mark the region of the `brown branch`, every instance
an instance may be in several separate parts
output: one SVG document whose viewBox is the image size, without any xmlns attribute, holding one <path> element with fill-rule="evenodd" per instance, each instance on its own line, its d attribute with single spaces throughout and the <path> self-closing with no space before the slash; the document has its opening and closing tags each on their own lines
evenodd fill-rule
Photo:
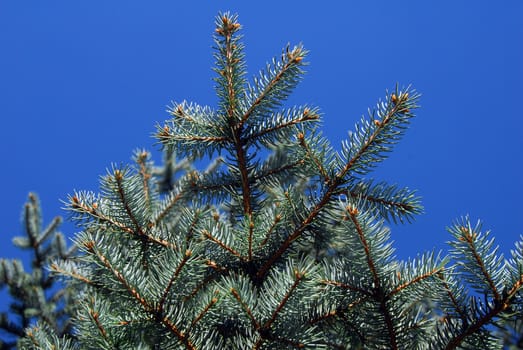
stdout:
<svg viewBox="0 0 523 350">
<path fill-rule="evenodd" d="M 497 301 L 501 299 L 501 296 L 496 287 L 495 284 L 486 268 L 482 258 L 479 254 L 476 249 L 475 242 L 474 243 L 477 233 L 471 232 L 468 228 L 462 227 L 460 229 L 463 235 L 462 237 L 467 243 L 472 252 L 473 256 L 481 270 L 482 273 L 494 295 L 494 299 Z"/>
<path fill-rule="evenodd" d="M 197 349 L 186 334 L 179 330 L 175 324 L 166 316 L 164 316 L 161 320 L 162 323 L 175 334 L 180 342 L 184 345 L 186 349 L 191 350 L 197 350 Z"/>
<path fill-rule="evenodd" d="M 97 327 L 104 339 L 109 340 L 107 334 L 107 332 L 104 327 L 101 323 L 99 319 L 99 313 L 93 310 L 94 309 L 89 309 L 89 313 L 95 323 Z"/>
<path fill-rule="evenodd" d="M 418 276 L 413 279 L 402 284 L 398 286 L 390 292 L 388 296 L 390 297 L 414 284 L 431 277 L 435 275 L 435 274 L 439 274 L 443 269 L 444 268 L 436 268 L 438 269 L 434 269 L 427 273 Z"/>
<path fill-rule="evenodd" d="M 364 155 L 367 150 L 374 142 L 376 138 L 384 128 L 390 121 L 393 115 L 399 112 L 403 111 L 400 104 L 393 103 L 393 106 L 390 110 L 381 121 L 375 120 L 376 127 L 374 131 L 369 138 L 352 159 L 350 159 L 342 170 L 337 176 L 338 177 L 343 178 L 349 171 L 358 160 Z M 406 96 L 404 94 L 400 96 Z"/>
<path fill-rule="evenodd" d="M 281 257 L 291 244 L 294 241 L 298 238 L 313 221 L 323 208 L 328 202 L 334 191 L 334 187 L 333 187 L 328 189 L 328 190 L 323 197 L 314 207 L 309 214 L 295 230 L 287 238 L 280 246 L 276 252 L 272 254 L 268 260 L 261 266 L 257 273 L 256 278 L 258 279 L 262 279 L 268 271 L 273 264 Z"/>
<path fill-rule="evenodd" d="M 193 320 L 191 323 L 191 328 L 195 326 L 205 315 L 218 301 L 218 299 L 217 297 L 213 297 L 211 300 L 204 308 Z M 218 291 L 215 292 L 218 293 Z"/>
<path fill-rule="evenodd" d="M 250 177 L 250 184 L 254 183 L 262 179 L 279 173 L 280 172 L 290 169 L 294 167 L 299 166 L 304 164 L 304 160 L 299 160 L 292 163 L 283 165 L 280 167 L 272 169 L 269 169 L 264 172 L 259 173 Z M 214 191 L 212 190 L 217 190 L 225 188 L 229 186 L 237 186 L 238 182 L 233 180 L 226 182 L 212 185 L 198 186 L 198 189 L 207 190 Z"/>
<path fill-rule="evenodd" d="M 244 147 L 245 141 L 242 136 L 244 124 L 256 107 L 262 100 L 265 96 L 280 79 L 287 69 L 293 65 L 301 61 L 300 50 L 295 50 L 289 54 L 289 61 L 269 84 L 263 92 L 244 114 L 239 122 L 235 123 L 234 115 L 236 108 L 234 102 L 236 98 L 234 87 L 233 74 L 233 46 L 231 41 L 232 35 L 239 27 L 239 23 L 227 24 L 224 20 L 224 23 L 227 27 L 227 31 L 220 30 L 225 35 L 226 63 L 225 78 L 227 82 L 227 88 L 229 101 L 229 105 L 227 111 L 230 126 L 233 133 L 233 142 L 235 146 L 236 157 L 238 162 L 238 166 L 240 173 L 242 188 L 242 199 L 244 214 L 248 215 L 252 214 L 251 192 L 247 161 L 245 153 L 246 151 Z"/>
<path fill-rule="evenodd" d="M 252 214 L 249 214 L 249 225 L 248 244 L 248 259 L 251 260 L 252 260 L 252 256 L 253 252 L 252 247 L 253 249 L 253 242 L 254 226 L 255 228 L 254 222 L 252 216 Z"/>
<path fill-rule="evenodd" d="M 255 350 L 261 349 L 260 348 L 262 344 L 263 346 L 263 343 L 265 339 L 261 337 L 260 337 L 253 346 L 252 349 Z"/>
<path fill-rule="evenodd" d="M 84 276 L 77 273 L 64 270 L 59 267 L 56 263 L 52 263 L 50 266 L 51 270 L 61 274 L 62 275 L 68 276 L 75 279 L 87 284 L 92 285 L 93 281 Z"/>
<path fill-rule="evenodd" d="M 511 304 L 511 301 L 514 296 L 523 286 L 523 274 L 521 274 L 519 278 L 508 292 L 504 298 L 494 301 L 494 306 L 488 313 L 484 315 L 466 328 L 465 328 L 463 332 L 456 336 L 449 342 L 445 348 L 445 350 L 449 350 L 458 348 L 465 338 L 475 333 L 485 325 L 489 323 L 492 319 L 509 308 Z"/>
<path fill-rule="evenodd" d="M 400 111 L 398 105 L 395 105 L 391 110 L 379 124 L 379 125 L 366 143 L 354 158 L 350 160 L 342 170 L 332 179 L 328 183 L 328 187 L 325 193 L 319 202 L 314 207 L 309 214 L 295 230 L 287 238 L 280 246 L 276 252 L 261 266 L 257 273 L 256 277 L 260 279 L 265 275 L 273 264 L 281 257 L 291 244 L 294 241 L 299 237 L 314 220 L 329 201 L 342 181 L 343 178 L 352 167 L 357 160 L 361 157 L 366 150 L 374 141 L 377 136 L 379 131 L 387 124 L 393 114 Z M 320 167 L 322 175 L 326 174 L 326 170 L 322 172 Z M 304 138 L 304 136 L 300 134 L 298 138 Z"/>
<path fill-rule="evenodd" d="M 265 135 L 274 131 L 282 129 L 286 127 L 292 126 L 303 122 L 312 120 L 316 120 L 320 117 L 316 114 L 309 114 L 308 109 L 305 109 L 303 117 L 285 122 L 286 123 L 279 124 L 270 128 L 265 129 L 260 131 L 260 132 L 253 134 L 252 134 L 248 137 L 252 138 L 256 138 Z"/>
<path fill-rule="evenodd" d="M 344 194 L 351 197 L 352 198 L 357 198 L 360 196 L 364 197 L 368 201 L 381 204 L 385 206 L 389 206 L 397 208 L 404 211 L 410 211 L 414 209 L 414 207 L 401 202 L 388 201 L 382 198 L 378 198 L 376 197 L 354 192 L 351 192 L 347 190 L 348 191 L 343 191 Z"/>
<path fill-rule="evenodd" d="M 269 83 L 257 98 L 252 104 L 248 110 L 243 114 L 241 121 L 241 125 L 246 122 L 255 109 L 263 100 L 266 96 L 281 79 L 284 74 L 293 66 L 300 63 L 302 61 L 302 57 L 299 55 L 302 53 L 300 49 L 296 49 L 291 52 L 287 52 L 287 56 L 288 60 L 282 68 L 276 75 Z"/>
<path fill-rule="evenodd" d="M 294 272 L 296 278 L 294 282 L 286 293 L 284 297 L 280 302 L 276 309 L 274 311 L 271 317 L 262 327 L 264 329 L 269 329 L 271 325 L 272 325 L 292 294 L 304 277 L 306 275 L 296 270 Z"/>
<path fill-rule="evenodd" d="M 185 235 L 186 240 L 185 238 L 187 244 L 189 244 L 192 237 L 197 224 L 200 218 L 200 215 L 201 213 L 199 209 L 196 209 L 194 213 L 194 216 L 188 229 Z"/>
<path fill-rule="evenodd" d="M 305 275 L 305 274 L 295 270 L 294 272 L 296 279 L 293 284 L 282 299 L 277 307 L 274 311 L 271 318 L 260 327 L 257 323 L 256 327 L 261 337 L 256 343 L 252 349 L 259 349 L 262 344 L 264 340 L 268 340 L 275 341 L 297 348 L 302 348 L 306 346 L 302 343 L 297 341 L 275 336 L 271 334 L 269 330 L 271 326 L 275 321 L 278 315 L 281 311 L 294 291 L 297 287 Z"/>
<path fill-rule="evenodd" d="M 141 236 L 145 236 L 146 235 L 131 209 L 129 206 L 123 186 L 122 182 L 124 178 L 123 172 L 119 170 L 115 170 L 114 177 L 117 183 L 118 194 L 121 202 L 124 206 L 125 211 L 135 227 L 135 231 Z"/>
<path fill-rule="evenodd" d="M 189 250 L 187 250 L 183 258 L 178 265 L 176 269 L 170 279 L 161 297 L 157 307 L 157 312 L 162 313 L 163 313 L 163 310 L 164 304 L 167 298 L 167 296 L 176 279 L 179 275 L 182 269 L 185 265 L 193 253 Z"/>
<path fill-rule="evenodd" d="M 28 329 L 26 333 L 26 336 L 31 340 L 32 344 L 38 348 L 42 347 L 41 346 L 41 345 L 37 340 L 34 333 L 33 334 L 33 329 Z M 18 336 L 22 337 L 24 336 L 23 332 Z M 15 343 L 16 345 L 16 342 L 14 342 L 13 345 L 13 347 Z M 8 342 L 7 344 L 9 344 Z"/>
<path fill-rule="evenodd" d="M 163 239 L 149 235 L 147 235 L 147 240 L 152 241 L 150 242 L 156 243 L 167 248 L 176 249 L 178 249 L 177 248 L 175 244 Z"/>
<path fill-rule="evenodd" d="M 275 229 L 277 225 L 281 220 L 282 217 L 281 214 L 277 214 L 275 217 L 273 222 L 271 226 L 267 232 L 264 239 L 260 244 L 259 246 L 260 248 L 264 246 L 268 241 L 272 233 Z"/>
<path fill-rule="evenodd" d="M 456 298 L 452 292 L 443 273 L 441 270 L 439 274 L 438 272 L 438 277 L 442 280 L 443 286 L 454 307 L 454 308 L 457 312 L 462 320 L 466 320 L 467 316 L 465 312 L 461 308 Z"/>
<path fill-rule="evenodd" d="M 332 310 L 328 312 L 327 312 L 322 315 L 319 315 L 319 316 L 315 318 L 310 320 L 309 323 L 313 325 L 322 321 L 330 319 L 337 316 L 338 315 L 338 311 L 336 310 Z"/>
<path fill-rule="evenodd" d="M 135 234 L 134 230 L 126 225 L 109 217 L 104 215 L 98 208 L 98 203 L 93 203 L 90 207 L 82 202 L 75 196 L 73 196 L 71 202 L 72 200 L 71 206 L 74 210 L 79 211 L 92 217 L 108 223 L 109 225 L 114 226 L 126 232 L 131 234 Z"/>
<path fill-rule="evenodd" d="M 358 212 L 357 208 L 348 208 L 349 216 L 355 227 L 359 238 L 362 245 L 364 249 L 368 265 L 374 281 L 374 286 L 377 290 L 381 289 L 380 280 L 379 276 L 370 252 L 370 247 L 368 243 L 363 230 L 357 218 Z"/>
<path fill-rule="evenodd" d="M 515 295 L 523 286 L 523 274 L 521 274 L 519 278 L 510 290 L 508 291 L 507 296 L 505 300 L 505 304 L 508 300 L 509 302 Z"/>
<path fill-rule="evenodd" d="M 393 322 L 392 317 L 388 309 L 387 304 L 388 299 L 386 297 L 382 297 L 380 301 L 380 309 L 384 317 L 384 320 L 386 325 L 390 340 L 391 349 L 395 350 L 399 349 L 397 342 L 396 335 L 396 331 L 395 331 Z"/>
<path fill-rule="evenodd" d="M 72 199 L 72 208 L 110 225 L 118 228 L 125 232 L 130 234 L 134 236 L 138 236 L 138 233 L 132 228 L 103 214 L 98 208 L 98 204 L 94 203 L 90 206 L 83 203 L 75 196 Z M 176 245 L 165 240 L 148 234 L 143 234 L 145 235 L 140 238 L 144 238 L 151 242 L 170 248 L 175 249 Z M 152 227 L 156 225 L 155 223 L 151 223 Z"/>
<path fill-rule="evenodd" d="M 230 291 L 231 293 L 234 297 L 240 304 L 251 320 L 252 323 L 257 331 L 261 327 L 258 321 L 256 320 L 252 311 L 246 303 L 242 301 L 241 297 L 237 290 L 231 287 Z"/>
<path fill-rule="evenodd" d="M 234 141 L 238 163 L 238 167 L 240 171 L 241 182 L 242 186 L 242 195 L 243 201 L 244 214 L 248 215 L 252 215 L 251 194 L 250 181 L 248 172 L 247 161 L 243 144 L 241 133 L 241 129 L 236 129 Z"/>
<path fill-rule="evenodd" d="M 158 315 L 157 309 L 141 296 L 137 290 L 127 281 L 125 277 L 120 271 L 113 267 L 108 258 L 106 257 L 99 251 L 94 249 L 94 241 L 87 247 L 97 255 L 100 260 L 113 274 L 117 279 L 138 302 L 146 312 L 158 319 Z M 196 350 L 196 349 L 185 333 L 178 329 L 178 327 L 165 315 L 161 315 L 160 321 L 177 337 L 179 341 L 183 343 L 187 349 Z"/>
<path fill-rule="evenodd" d="M 181 103 L 183 104 L 176 104 L 176 107 L 174 106 L 167 111 L 172 115 L 186 120 L 193 124 L 206 125 L 208 126 L 208 122 L 200 118 L 196 118 L 196 119 L 191 116 L 187 114 L 184 108 L 185 103 Z"/>
<path fill-rule="evenodd" d="M 214 270 L 218 272 L 223 273 L 228 271 L 225 267 L 221 266 L 218 265 L 215 261 L 208 259 L 205 262 L 207 266 Z"/>
<path fill-rule="evenodd" d="M 349 216 L 355 227 L 365 252 L 368 265 L 374 281 L 374 288 L 373 298 L 379 302 L 379 307 L 384 317 L 385 324 L 390 338 L 391 349 L 398 349 L 398 346 L 392 316 L 388 310 L 387 303 L 389 299 L 382 289 L 379 275 L 371 255 L 370 252 L 370 247 L 367 241 L 363 230 L 357 218 L 358 212 L 357 208 L 348 208 Z"/>
<path fill-rule="evenodd" d="M 203 233 L 208 239 L 217 244 L 225 250 L 229 252 L 235 256 L 243 260 L 243 258 L 240 253 L 235 250 L 231 247 L 230 247 L 223 242 L 217 238 L 211 235 L 211 233 L 206 230 L 203 230 Z"/>
<path fill-rule="evenodd" d="M 151 173 L 149 173 L 145 162 L 147 158 L 147 152 L 144 151 L 138 156 L 139 172 L 142 178 L 142 185 L 144 193 L 145 198 L 145 202 L 147 206 L 147 209 L 150 210 L 150 192 L 149 181 L 151 178 Z"/>
<path fill-rule="evenodd" d="M 344 325 L 349 328 L 353 331 L 363 344 L 365 341 L 365 337 L 361 333 L 360 329 L 350 321 L 347 317 L 345 312 L 341 309 L 335 309 L 337 310 L 332 310 L 314 319 L 309 321 L 310 324 L 315 324 L 323 321 L 327 321 L 332 318 L 337 317 L 343 320 Z M 370 296 L 366 297 L 359 298 L 347 306 L 347 309 L 350 309 L 363 303 L 369 300 Z M 346 349 L 346 347 L 342 345 L 326 342 L 332 348 L 342 349 Z"/>
<path fill-rule="evenodd" d="M 352 309 L 368 301 L 374 296 L 369 294 L 370 295 L 368 295 L 364 297 L 359 297 L 354 301 L 347 305 L 346 309 Z M 345 317 L 345 313 L 344 311 L 340 309 L 341 310 L 333 310 L 324 315 L 319 317 L 318 320 L 325 319 L 337 315 L 341 317 Z"/>
<path fill-rule="evenodd" d="M 192 298 L 200 291 L 206 286 L 207 286 L 209 282 L 215 279 L 218 275 L 219 274 L 210 274 L 204 278 L 203 281 L 198 284 L 188 295 L 183 298 L 184 303 L 185 302 Z M 226 268 L 217 265 L 214 261 L 210 260 L 206 261 L 207 266 L 214 270 L 218 273 L 225 273 L 227 272 Z"/>
<path fill-rule="evenodd" d="M 181 193 L 176 194 L 169 203 L 157 216 L 154 221 L 154 225 L 158 225 L 161 220 L 165 217 L 173 206 L 182 198 L 183 198 L 183 194 Z"/>
<path fill-rule="evenodd" d="M 322 163 L 321 162 L 313 153 L 309 146 L 306 142 L 305 140 L 305 136 L 302 132 L 298 134 L 298 139 L 301 146 L 305 149 L 307 154 L 313 161 L 320 172 L 320 173 L 324 178 L 325 183 L 329 183 L 331 180 L 326 169 L 324 168 Z"/>
<path fill-rule="evenodd" d="M 230 23 L 228 18 L 224 16 L 223 22 L 226 27 L 226 30 L 221 32 L 225 35 L 225 53 L 226 63 L 225 67 L 224 76 L 227 82 L 227 90 L 229 102 L 229 105 L 227 109 L 229 120 L 233 119 L 236 106 L 233 104 L 236 99 L 236 95 L 234 87 L 233 70 L 233 53 L 232 36 L 237 28 L 233 28 L 233 23 Z"/>
<path fill-rule="evenodd" d="M 114 268 L 108 258 L 99 251 L 94 249 L 94 242 L 91 242 L 90 246 L 91 251 L 95 253 L 100 260 L 106 267 L 106 268 L 110 270 L 117 279 L 128 291 L 144 308 L 148 311 L 152 310 L 152 308 L 149 304 L 130 283 L 129 284 L 124 275 L 118 270 Z"/>
<path fill-rule="evenodd" d="M 192 123 L 194 123 L 205 124 L 198 118 L 199 119 L 195 119 L 185 113 L 184 109 L 183 109 L 182 105 L 178 104 L 176 107 L 176 109 L 171 109 L 170 113 L 174 116 L 182 118 Z"/>
<path fill-rule="evenodd" d="M 326 285 L 329 285 L 353 291 L 355 291 L 367 296 L 371 296 L 372 295 L 368 291 L 355 286 L 340 282 L 331 280 L 323 280 L 319 282 L 322 283 Z"/>
<path fill-rule="evenodd" d="M 257 175 L 253 177 L 255 182 L 263 178 L 268 177 L 281 172 L 292 168 L 298 166 L 302 165 L 306 162 L 303 160 L 299 160 L 292 163 L 286 164 L 280 167 L 272 169 L 270 169 L 263 173 Z"/>
<path fill-rule="evenodd" d="M 251 197 L 251 191 L 249 181 L 247 162 L 244 146 L 244 141 L 242 138 L 243 126 L 241 121 L 236 124 L 235 116 L 236 108 L 235 101 L 237 97 L 235 91 L 233 74 L 234 64 L 233 51 L 235 47 L 232 42 L 232 34 L 239 29 L 240 24 L 231 22 L 229 18 L 224 16 L 222 20 L 224 28 L 217 28 L 217 33 L 225 37 L 225 67 L 223 74 L 226 81 L 228 101 L 227 114 L 230 128 L 232 132 L 233 136 L 232 142 L 234 143 L 236 156 L 241 179 L 244 214 L 252 214 Z"/>
</svg>

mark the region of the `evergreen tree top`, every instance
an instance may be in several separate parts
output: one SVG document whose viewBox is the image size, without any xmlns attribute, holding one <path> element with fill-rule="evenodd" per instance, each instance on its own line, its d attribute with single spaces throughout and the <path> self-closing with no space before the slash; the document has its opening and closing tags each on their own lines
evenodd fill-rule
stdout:
<svg viewBox="0 0 523 350">
<path fill-rule="evenodd" d="M 167 156 L 164 168 L 155 168 L 147 151 L 136 151 L 134 166 L 114 167 L 101 179 L 101 193 L 77 192 L 67 200 L 71 217 L 82 230 L 74 239 L 82 254 L 52 265 L 53 272 L 71 279 L 68 287 L 76 292 L 79 311 L 75 316 L 75 335 L 59 337 L 43 320 L 20 341 L 21 348 L 144 349 L 415 349 L 502 348 L 501 334 L 492 331 L 492 324 L 502 328 L 522 315 L 521 288 L 523 284 L 521 242 L 516 245 L 511 261 L 498 255 L 488 234 L 464 218 L 449 229 L 454 237 L 450 258 L 429 252 L 409 261 L 399 261 L 394 255 L 387 222 L 408 222 L 423 210 L 414 190 L 371 180 L 370 173 L 384 159 L 407 130 L 420 96 L 412 87 L 394 89 L 357 123 L 338 152 L 319 131 L 320 109 L 311 105 L 284 107 L 284 102 L 302 78 L 308 52 L 301 46 L 288 46 L 252 80 L 248 81 L 238 18 L 226 12 L 217 16 L 214 36 L 217 107 L 208 107 L 186 102 L 172 103 L 170 119 L 157 127 L 156 136 Z M 213 160 L 204 171 L 191 164 L 207 156 Z M 484 299 L 469 294 L 463 285 L 470 285 Z"/>
</svg>

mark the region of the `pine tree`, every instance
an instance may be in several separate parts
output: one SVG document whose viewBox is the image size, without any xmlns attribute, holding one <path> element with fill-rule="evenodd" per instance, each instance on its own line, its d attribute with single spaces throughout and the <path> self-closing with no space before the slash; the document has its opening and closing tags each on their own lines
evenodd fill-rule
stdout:
<svg viewBox="0 0 523 350">
<path fill-rule="evenodd" d="M 401 138 L 414 115 L 420 95 L 411 88 L 394 88 L 367 116 L 363 116 L 338 153 L 319 132 L 320 109 L 307 105 L 284 108 L 285 100 L 303 77 L 307 52 L 302 46 L 288 47 L 249 83 L 246 78 L 245 60 L 237 16 L 225 13 L 216 18 L 215 44 L 217 108 L 209 108 L 186 102 L 174 103 L 169 112 L 173 117 L 157 128 L 156 137 L 166 151 L 199 163 L 211 159 L 208 169 L 188 168 L 158 183 L 149 152 L 140 151 L 135 154 L 135 166 L 113 167 L 101 181 L 101 193 L 77 192 L 67 200 L 72 219 L 83 229 L 74 239 L 81 252 L 80 256 L 52 265 L 55 272 L 70 279 L 77 296 L 78 310 L 74 320 L 76 338 L 60 337 L 43 321 L 29 331 L 22 348 L 104 349 L 502 349 L 505 333 L 496 331 L 521 332 L 523 269 L 523 239 L 517 243 L 509 260 L 499 254 L 489 232 L 463 218 L 448 228 L 453 237 L 448 257 L 431 251 L 405 262 L 395 258 L 387 222 L 407 223 L 423 210 L 414 190 L 371 180 L 370 173 Z"/>
<path fill-rule="evenodd" d="M 48 266 L 53 260 L 68 260 L 75 254 L 75 247 L 67 248 L 63 235 L 57 230 L 63 220 L 59 217 L 55 217 L 47 227 L 42 227 L 42 216 L 40 203 L 36 194 L 30 193 L 23 212 L 24 236 L 18 236 L 13 239 L 13 243 L 18 247 L 31 252 L 31 271 L 25 271 L 23 264 L 19 259 L 7 260 L 9 259 L 0 259 L 0 288 L 7 287 L 12 299 L 10 303 L 10 312 L 2 312 L 0 316 L 0 329 L 5 335 L 4 339 L 0 341 L 0 349 L 15 349 L 17 339 L 24 336 L 24 330 L 38 321 L 44 321 L 51 330 L 58 336 L 71 335 L 72 327 L 69 316 L 74 313 L 74 305 L 71 301 L 72 297 L 70 289 L 64 288 L 57 283 L 56 277 L 49 274 Z"/>
</svg>

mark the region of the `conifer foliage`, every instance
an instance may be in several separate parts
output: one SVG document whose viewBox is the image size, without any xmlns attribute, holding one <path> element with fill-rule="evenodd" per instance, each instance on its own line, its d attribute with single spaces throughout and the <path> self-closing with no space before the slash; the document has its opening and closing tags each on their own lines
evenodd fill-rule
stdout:
<svg viewBox="0 0 523 350">
<path fill-rule="evenodd" d="M 23 337 L 25 329 L 36 322 L 44 321 L 49 329 L 57 336 L 71 335 L 72 327 L 69 316 L 73 313 L 74 305 L 71 301 L 71 289 L 64 289 L 58 285 L 56 277 L 49 273 L 49 264 L 56 260 L 69 260 L 75 253 L 76 247 L 67 248 L 64 237 L 58 230 L 62 221 L 61 217 L 55 217 L 47 227 L 43 228 L 41 208 L 37 194 L 31 193 L 23 211 L 24 236 L 18 236 L 13 239 L 13 243 L 19 248 L 30 252 L 31 258 L 31 271 L 26 271 L 21 260 L 17 259 L 0 259 L 0 288 L 7 287 L 12 298 L 9 304 L 9 312 L 1 312 L 0 317 L 0 331 L 4 336 L 0 343 L 0 349 L 14 349 L 18 338 Z"/>
<path fill-rule="evenodd" d="M 101 193 L 79 192 L 71 196 L 67 204 L 72 218 L 83 230 L 74 239 L 82 254 L 52 266 L 55 272 L 71 279 L 69 287 L 76 291 L 79 310 L 75 317 L 75 339 L 57 336 L 44 322 L 31 330 L 23 342 L 24 348 L 46 348 L 45 344 L 68 349 L 501 349 L 503 337 L 494 330 L 513 323 L 522 317 L 523 243 L 519 241 L 508 261 L 498 253 L 489 234 L 463 218 L 449 229 L 453 236 L 451 255 L 426 253 L 408 261 L 399 261 L 394 255 L 387 222 L 409 222 L 423 210 L 414 191 L 370 179 L 370 173 L 401 138 L 414 115 L 420 95 L 415 90 L 394 88 L 367 116 L 361 118 L 338 153 L 319 132 L 320 113 L 317 107 L 307 105 L 285 108 L 283 103 L 303 77 L 307 52 L 302 46 L 288 47 L 251 81 L 247 80 L 246 65 L 237 17 L 227 13 L 217 16 L 215 33 L 216 89 L 219 101 L 215 109 L 186 102 L 174 103 L 169 111 L 172 118 L 157 127 L 156 137 L 164 149 L 188 160 L 212 159 L 207 169 L 187 168 L 160 187 L 148 152 L 136 152 L 134 166 L 112 168 L 101 181 Z"/>
</svg>

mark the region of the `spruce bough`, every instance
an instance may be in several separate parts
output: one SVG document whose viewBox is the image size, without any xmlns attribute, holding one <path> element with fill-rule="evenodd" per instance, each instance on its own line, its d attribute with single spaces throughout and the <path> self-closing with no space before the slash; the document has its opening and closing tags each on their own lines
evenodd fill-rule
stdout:
<svg viewBox="0 0 523 350">
<path fill-rule="evenodd" d="M 288 47 L 249 83 L 246 79 L 245 61 L 237 16 L 226 14 L 217 16 L 215 33 L 216 89 L 219 101 L 215 109 L 185 102 L 174 103 L 170 111 L 172 118 L 158 126 L 156 136 L 166 154 L 181 157 L 183 165 L 169 157 L 161 182 L 147 152 L 136 151 L 134 166 L 112 168 L 101 182 L 101 193 L 77 192 L 68 199 L 68 208 L 74 221 L 83 228 L 74 241 L 82 253 L 75 258 L 52 264 L 53 271 L 70 279 L 68 288 L 76 290 L 79 310 L 74 319 L 75 335 L 59 337 L 42 321 L 20 342 L 22 348 L 123 349 L 501 349 L 507 334 L 514 335 L 521 330 L 523 269 L 523 242 L 518 242 L 508 261 L 498 254 L 488 233 L 464 218 L 448 228 L 453 236 L 450 256 L 429 252 L 406 262 L 395 258 L 386 222 L 408 222 L 423 210 L 413 190 L 370 180 L 369 174 L 401 138 L 412 118 L 420 95 L 410 88 L 393 90 L 356 126 L 338 153 L 318 131 L 319 109 L 309 105 L 283 108 L 283 103 L 303 76 L 307 52 L 302 46 Z M 213 160 L 204 171 L 186 165 L 206 157 Z"/>
<path fill-rule="evenodd" d="M 49 264 L 57 260 L 64 261 L 70 259 L 75 255 L 76 247 L 67 248 L 64 237 L 58 230 L 62 221 L 62 217 L 55 217 L 47 226 L 43 227 L 42 213 L 40 202 L 36 194 L 30 192 L 28 200 L 24 207 L 22 218 L 25 236 L 18 236 L 13 239 L 13 244 L 22 250 L 30 252 L 31 262 L 31 270 L 26 271 L 21 260 L 17 259 L 0 259 L 0 288 L 7 287 L 9 292 L 12 297 L 9 303 L 9 312 L 1 312 L 0 317 L 0 350 L 8 350 L 16 348 L 17 339 L 24 336 L 26 328 L 38 321 L 45 322 L 47 328 L 58 337 L 64 337 L 72 335 L 73 331 L 70 316 L 74 313 L 75 307 L 73 290 L 60 287 L 56 277 L 49 273 Z"/>
</svg>

